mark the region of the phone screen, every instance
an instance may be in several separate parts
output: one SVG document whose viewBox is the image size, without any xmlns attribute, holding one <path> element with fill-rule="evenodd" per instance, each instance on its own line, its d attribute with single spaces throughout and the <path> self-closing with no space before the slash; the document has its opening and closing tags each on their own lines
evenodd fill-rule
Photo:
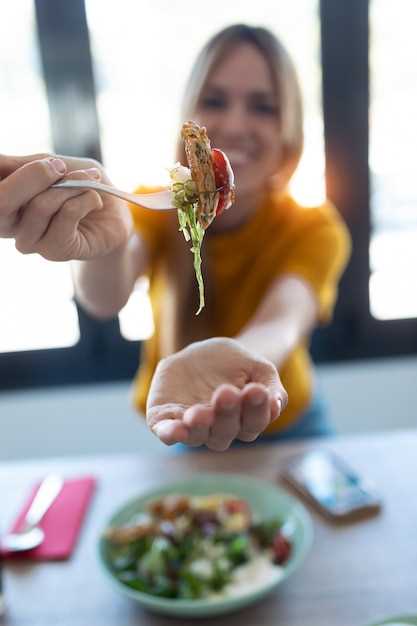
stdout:
<svg viewBox="0 0 417 626">
<path fill-rule="evenodd" d="M 360 508 L 369 504 L 375 500 L 368 491 L 363 488 L 359 477 L 331 454 L 321 451 L 317 451 L 306 454 L 291 467 L 291 476 L 324 507 L 334 513 L 339 515 L 351 510 Z"/>
</svg>

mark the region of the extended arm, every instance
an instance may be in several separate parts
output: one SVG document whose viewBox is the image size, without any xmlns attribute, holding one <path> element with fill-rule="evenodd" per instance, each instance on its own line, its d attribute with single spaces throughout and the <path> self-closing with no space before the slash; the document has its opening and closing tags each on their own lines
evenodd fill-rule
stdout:
<svg viewBox="0 0 417 626">
<path fill-rule="evenodd" d="M 272 362 L 279 369 L 289 354 L 314 327 L 318 317 L 318 304 L 312 290 L 306 282 L 297 276 L 288 275 L 276 280 L 272 285 L 252 319 L 235 339 L 244 347 L 250 351 L 260 355 Z"/>
<path fill-rule="evenodd" d="M 148 256 L 145 244 L 140 236 L 132 231 L 127 242 L 106 256 L 87 261 L 75 261 L 72 266 L 75 291 L 76 297 L 82 306 L 93 315 L 100 318 L 114 317 L 125 305 L 133 289 L 137 278 L 146 271 L 148 263 Z"/>
</svg>

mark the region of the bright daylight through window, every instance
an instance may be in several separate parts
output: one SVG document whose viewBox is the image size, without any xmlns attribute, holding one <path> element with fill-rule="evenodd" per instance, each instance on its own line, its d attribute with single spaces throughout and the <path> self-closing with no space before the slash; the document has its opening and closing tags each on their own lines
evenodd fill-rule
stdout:
<svg viewBox="0 0 417 626">
<path fill-rule="evenodd" d="M 371 200 L 372 233 L 370 245 L 370 303 L 372 315 L 379 319 L 417 318 L 417 290 L 415 286 L 415 269 L 417 265 L 417 194 L 415 183 L 417 132 L 416 114 L 417 104 L 417 43 L 415 35 L 415 27 L 417 16 L 417 3 L 413 0 L 402 0 L 398 3 L 387 0 L 372 0 L 370 21 L 371 29 L 370 61 L 371 81 L 370 142 L 370 162 L 372 193 Z"/>
<path fill-rule="evenodd" d="M 76 343 L 79 337 L 78 316 L 72 299 L 73 293 L 69 264 L 48 263 L 37 255 L 23 256 L 16 251 L 12 240 L 0 239 L 0 260 L 2 288 L 2 297 L 0 311 L 0 352 L 7 352 L 70 346 Z M 0 21 L 0 37 L 2 52 L 2 62 L 0 66 L 0 92 L 1 112 L 0 125 L 1 151 L 6 154 L 26 154 L 52 151 L 46 96 L 38 52 L 34 6 L 33 0 L 19 0 L 19 3 L 7 3 L 7 19 Z M 19 40 L 19 54 L 16 53 L 16 40 Z"/>
</svg>

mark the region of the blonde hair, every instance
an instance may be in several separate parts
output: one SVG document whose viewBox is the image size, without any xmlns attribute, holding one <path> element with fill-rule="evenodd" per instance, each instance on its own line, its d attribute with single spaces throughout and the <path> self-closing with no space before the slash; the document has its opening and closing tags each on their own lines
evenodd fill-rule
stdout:
<svg viewBox="0 0 417 626">
<path fill-rule="evenodd" d="M 286 185 L 294 172 L 299 162 L 303 147 L 303 112 L 301 91 L 295 67 L 286 49 L 279 39 L 270 31 L 265 28 L 240 24 L 235 24 L 220 31 L 209 40 L 200 52 L 194 64 L 185 89 L 181 113 L 181 122 L 191 119 L 196 110 L 203 90 L 211 73 L 233 49 L 242 44 L 249 44 L 254 46 L 263 56 L 270 70 L 278 105 L 279 126 L 283 152 L 283 160 L 280 166 L 281 184 Z M 185 158 L 182 141 L 179 136 L 177 146 L 177 159 L 185 164 Z"/>
</svg>

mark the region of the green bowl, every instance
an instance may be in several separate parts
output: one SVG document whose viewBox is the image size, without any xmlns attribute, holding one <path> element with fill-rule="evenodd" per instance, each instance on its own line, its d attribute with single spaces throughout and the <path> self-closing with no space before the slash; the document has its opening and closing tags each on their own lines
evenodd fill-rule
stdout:
<svg viewBox="0 0 417 626">
<path fill-rule="evenodd" d="M 292 555 L 283 568 L 282 575 L 249 592 L 240 594 L 236 597 L 216 599 L 186 600 L 161 598 L 132 589 L 118 580 L 112 570 L 107 554 L 105 540 L 101 537 L 99 541 L 99 555 L 104 571 L 117 589 L 149 610 L 166 615 L 185 617 L 207 617 L 223 614 L 240 609 L 255 602 L 273 590 L 300 566 L 312 544 L 313 532 L 311 518 L 302 504 L 284 491 L 271 483 L 243 475 L 219 474 L 200 474 L 193 478 L 169 484 L 142 495 L 130 501 L 112 515 L 106 527 L 126 524 L 134 516 L 145 509 L 147 502 L 164 495 L 175 493 L 191 495 L 207 495 L 220 492 L 246 499 L 249 503 L 256 519 L 262 519 L 277 516 L 291 520 L 292 532 Z"/>
</svg>

